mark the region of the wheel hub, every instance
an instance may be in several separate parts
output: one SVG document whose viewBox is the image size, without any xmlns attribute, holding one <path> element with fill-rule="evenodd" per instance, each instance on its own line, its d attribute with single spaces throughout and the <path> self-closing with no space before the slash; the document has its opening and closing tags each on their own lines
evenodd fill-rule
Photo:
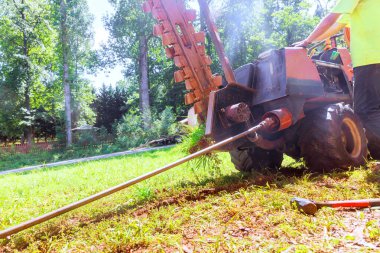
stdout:
<svg viewBox="0 0 380 253">
<path fill-rule="evenodd" d="M 344 146 L 347 152 L 351 157 L 356 158 L 360 156 L 361 152 L 361 138 L 359 130 L 356 125 L 354 121 L 349 118 L 344 118 L 342 124 L 341 128 L 342 140 Z"/>
</svg>

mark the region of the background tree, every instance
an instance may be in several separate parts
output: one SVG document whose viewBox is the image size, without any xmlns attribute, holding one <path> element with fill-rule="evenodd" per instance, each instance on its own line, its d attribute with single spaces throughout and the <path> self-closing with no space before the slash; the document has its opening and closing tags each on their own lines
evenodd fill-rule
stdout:
<svg viewBox="0 0 380 253">
<path fill-rule="evenodd" d="M 65 106 L 66 145 L 72 145 L 72 134 L 71 129 L 79 123 L 84 124 L 89 123 L 93 123 L 94 119 L 94 115 L 90 108 L 93 98 L 92 90 L 88 82 L 79 76 L 84 75 L 86 68 L 90 65 L 89 61 L 91 58 L 90 43 L 92 35 L 90 27 L 92 23 L 92 18 L 89 13 L 87 1 L 83 0 L 74 1 L 70 0 L 59 0 L 59 6 L 58 15 L 60 34 L 60 45 L 58 53 L 61 57 L 61 64 L 60 64 L 62 83 L 64 88 Z M 76 102 L 73 107 L 72 101 Z M 76 91 L 73 96 L 73 90 Z M 74 112 L 75 117 L 72 116 Z"/>
<path fill-rule="evenodd" d="M 103 85 L 101 89 L 98 92 L 94 101 L 93 106 L 94 110 L 96 114 L 96 119 L 95 126 L 100 128 L 101 127 L 105 127 L 110 134 L 112 132 L 114 124 L 118 122 L 128 111 L 129 107 L 127 104 L 127 92 L 125 88 L 118 86 L 114 89 L 111 85 L 107 86 Z"/>
<path fill-rule="evenodd" d="M 121 121 L 124 114 L 135 116 L 135 124 L 141 123 L 144 130 L 158 128 L 156 123 L 165 116 L 163 112 L 170 106 L 178 119 L 186 115 L 188 107 L 184 105 L 183 96 L 185 92 L 184 84 L 174 84 L 173 74 L 176 69 L 171 60 L 166 59 L 161 40 L 152 36 L 153 21 L 150 15 L 143 13 L 141 9 L 142 0 L 108 0 L 115 9 L 114 14 L 105 18 L 106 27 L 110 33 L 109 40 L 97 59 L 90 45 L 93 38 L 91 28 L 92 20 L 86 0 L 2 0 L 0 6 L 0 138 L 4 142 L 27 139 L 30 144 L 33 140 L 33 134 L 39 139 L 54 135 L 61 136 L 64 131 L 70 145 L 70 128 L 86 125 L 104 126 L 111 132 L 115 123 Z M 305 37 L 334 2 L 334 0 L 250 0 L 233 1 L 229 0 L 209 0 L 218 27 L 229 58 L 234 68 L 253 61 L 265 50 L 287 46 Z M 103 87 L 97 93 L 92 85 L 85 77 L 87 72 L 98 66 L 109 67 L 121 63 L 124 67 L 125 78 L 115 87 Z M 208 53 L 214 61 L 212 66 L 213 72 L 222 72 L 213 45 L 207 35 L 206 48 Z M 202 15 L 195 23 L 196 29 L 207 30 Z M 124 130 L 119 133 L 127 131 L 128 122 L 124 120 Z"/>
<path fill-rule="evenodd" d="M 110 0 L 110 2 L 115 9 L 115 14 L 107 19 L 106 26 L 109 31 L 111 36 L 108 43 L 106 51 L 111 52 L 113 57 L 124 65 L 126 76 L 134 75 L 138 76 L 139 88 L 139 97 L 140 101 L 139 106 L 144 124 L 144 128 L 149 128 L 151 124 L 151 116 L 149 76 L 149 67 L 148 56 L 149 44 L 152 37 L 152 30 L 153 22 L 149 15 L 142 12 L 141 7 L 144 0 Z"/>
<path fill-rule="evenodd" d="M 1 81 L 3 100 L 3 105 L 9 110 L 1 112 L 3 119 L 9 119 L 13 117 L 12 122 L 18 122 L 23 131 L 23 135 L 30 145 L 33 141 L 33 126 L 35 109 L 40 101 L 34 97 L 39 87 L 43 86 L 47 76 L 47 64 L 52 60 L 53 56 L 52 42 L 55 36 L 55 32 L 51 30 L 49 23 L 51 16 L 49 2 L 44 0 L 36 0 L 32 1 L 22 0 L 5 0 L 0 3 L 0 7 L 3 11 L 0 22 L 0 29 L 1 37 L 0 46 L 2 53 L 1 75 L 2 75 Z M 15 113 L 14 116 L 8 114 Z M 13 128 L 16 125 L 11 124 Z M 16 129 L 13 134 L 17 133 Z"/>
</svg>

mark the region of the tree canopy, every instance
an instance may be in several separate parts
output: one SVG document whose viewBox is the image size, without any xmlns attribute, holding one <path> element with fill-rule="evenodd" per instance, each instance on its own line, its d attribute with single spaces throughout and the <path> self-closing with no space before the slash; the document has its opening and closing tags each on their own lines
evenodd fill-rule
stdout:
<svg viewBox="0 0 380 253">
<path fill-rule="evenodd" d="M 5 141 L 26 141 L 31 142 L 36 138 L 55 137 L 57 133 L 63 135 L 66 129 L 87 125 L 104 126 L 110 133 L 116 128 L 112 126 L 119 122 L 125 114 L 136 114 L 141 116 L 143 127 L 148 128 L 153 124 L 152 120 L 169 106 L 179 118 L 186 116 L 188 108 L 184 105 L 183 98 L 185 91 L 183 84 L 174 84 L 173 74 L 176 69 L 172 61 L 167 59 L 160 40 L 152 35 L 154 20 L 142 11 L 141 7 L 143 0 L 107 0 L 115 11 L 104 17 L 104 25 L 109 32 L 108 41 L 96 52 L 91 49 L 94 33 L 92 29 L 93 19 L 86 0 L 2 0 L 0 5 L 0 140 Z M 257 56 L 265 50 L 287 46 L 304 38 L 327 12 L 329 7 L 335 1 L 325 0 L 316 1 L 306 0 L 210 0 L 210 6 L 218 27 L 228 56 L 234 68 L 255 60 Z M 105 86 L 97 88 L 86 78 L 86 73 L 96 69 L 103 70 L 120 64 L 124 69 L 124 78 L 114 87 Z M 206 48 L 214 61 L 212 67 L 213 71 L 221 73 L 215 50 L 207 35 Z M 201 14 L 196 21 L 196 28 L 207 30 Z M 188 6 L 196 6 L 193 1 L 188 1 Z"/>
</svg>

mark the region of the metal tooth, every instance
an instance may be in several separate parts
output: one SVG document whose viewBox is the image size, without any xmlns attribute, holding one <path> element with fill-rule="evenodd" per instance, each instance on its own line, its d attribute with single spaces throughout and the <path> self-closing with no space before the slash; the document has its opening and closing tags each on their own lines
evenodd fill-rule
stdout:
<svg viewBox="0 0 380 253">
<path fill-rule="evenodd" d="M 189 90 L 193 90 L 197 88 L 198 86 L 197 82 L 193 79 L 188 79 L 186 80 L 185 81 L 186 89 Z"/>
<path fill-rule="evenodd" d="M 177 42 L 176 39 L 176 38 L 173 32 L 167 32 L 169 33 L 164 33 L 162 36 L 162 42 L 164 46 L 169 46 L 175 44 Z"/>
<path fill-rule="evenodd" d="M 188 22 L 192 22 L 196 20 L 196 16 L 197 16 L 196 10 L 193 9 L 189 9 L 185 11 L 185 15 L 188 21 Z"/>
<path fill-rule="evenodd" d="M 187 64 L 186 58 L 182 56 L 176 56 L 174 57 L 174 61 L 175 65 L 179 68 L 182 68 L 186 66 Z"/>
<path fill-rule="evenodd" d="M 207 65 L 211 65 L 212 63 L 212 59 L 207 55 L 203 55 L 202 58 L 204 64 Z"/>
<path fill-rule="evenodd" d="M 187 79 L 192 78 L 193 76 L 193 75 L 192 71 L 190 67 L 184 67 L 183 70 L 185 75 L 184 78 Z"/>
<path fill-rule="evenodd" d="M 163 28 L 163 32 L 168 32 L 172 31 L 172 27 L 169 21 L 167 20 L 163 20 L 161 23 L 161 24 Z"/>
<path fill-rule="evenodd" d="M 223 79 L 222 76 L 218 75 L 214 75 L 212 78 L 213 84 L 215 88 L 216 88 L 220 87 L 223 83 Z"/>
<path fill-rule="evenodd" d="M 160 21 L 166 20 L 168 19 L 166 15 L 166 14 L 162 8 L 156 7 L 152 9 L 152 14 L 154 18 Z"/>
<path fill-rule="evenodd" d="M 204 32 L 197 32 L 199 33 L 194 33 L 194 36 L 196 43 L 200 43 L 204 44 L 205 42 L 205 40 L 206 36 Z"/>
<path fill-rule="evenodd" d="M 165 51 L 167 58 L 172 59 L 174 58 L 175 54 L 174 48 L 172 47 L 168 47 L 164 49 L 166 50 Z"/>
<path fill-rule="evenodd" d="M 194 106 L 195 114 L 199 114 L 203 112 L 205 107 L 204 106 L 203 102 L 200 101 L 200 102 L 195 103 Z"/>
<path fill-rule="evenodd" d="M 161 24 L 158 24 L 154 25 L 153 31 L 153 35 L 157 37 L 160 36 L 162 36 L 163 32 L 163 28 Z"/>
<path fill-rule="evenodd" d="M 190 92 L 192 93 L 187 93 L 185 96 L 185 103 L 186 105 L 190 105 L 194 103 L 196 99 L 195 95 L 193 94 L 195 93 Z"/>
<path fill-rule="evenodd" d="M 196 98 L 199 99 L 203 98 L 203 93 L 198 89 L 196 90 L 194 90 L 193 93 L 194 93 Z"/>
<path fill-rule="evenodd" d="M 174 56 L 183 55 L 182 49 L 179 44 L 175 44 L 173 45 L 174 51 L 174 55 L 176 55 Z"/>
<path fill-rule="evenodd" d="M 176 83 L 180 83 L 184 81 L 185 79 L 185 74 L 183 70 L 179 70 L 175 72 L 174 75 L 174 79 Z"/>
<path fill-rule="evenodd" d="M 206 53 L 205 46 L 203 45 L 198 45 L 197 48 L 198 53 L 201 55 L 206 55 Z"/>
<path fill-rule="evenodd" d="M 174 58 L 176 56 L 184 55 L 182 54 L 182 50 L 178 44 L 174 44 L 169 47 L 167 47 L 165 48 L 166 56 L 170 59 Z"/>
</svg>

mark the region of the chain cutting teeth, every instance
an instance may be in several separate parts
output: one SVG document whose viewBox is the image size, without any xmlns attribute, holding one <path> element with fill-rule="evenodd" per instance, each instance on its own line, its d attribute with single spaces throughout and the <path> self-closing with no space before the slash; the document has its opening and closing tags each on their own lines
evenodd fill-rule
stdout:
<svg viewBox="0 0 380 253">
<path fill-rule="evenodd" d="M 206 54 L 205 45 L 206 34 L 203 32 L 196 32 L 193 23 L 197 17 L 196 11 L 191 9 L 186 9 L 183 0 L 148 0 L 143 5 L 143 10 L 148 13 L 152 13 L 152 15 L 158 22 L 153 29 L 153 34 L 162 38 L 162 43 L 165 49 L 166 56 L 174 61 L 175 66 L 179 68 L 174 74 L 174 79 L 176 83 L 180 83 L 185 82 L 186 89 L 190 92 L 185 95 L 185 103 L 188 105 L 194 104 L 194 107 L 197 114 L 207 114 L 208 97 L 210 92 L 217 89 L 222 84 L 222 80 L 221 76 L 213 75 L 210 66 L 212 62 L 211 58 Z"/>
</svg>

